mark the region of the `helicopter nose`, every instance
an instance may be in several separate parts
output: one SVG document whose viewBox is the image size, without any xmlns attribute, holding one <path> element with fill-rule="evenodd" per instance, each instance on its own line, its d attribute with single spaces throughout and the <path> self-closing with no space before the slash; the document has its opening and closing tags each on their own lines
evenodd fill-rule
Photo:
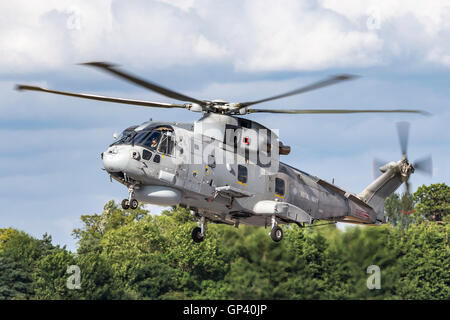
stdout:
<svg viewBox="0 0 450 320">
<path fill-rule="evenodd" d="M 102 159 L 105 170 L 109 172 L 122 172 L 126 170 L 128 163 L 130 157 L 129 156 L 127 152 L 123 152 L 126 150 L 120 150 L 116 148 L 109 148 L 107 151 L 102 153 Z"/>
</svg>

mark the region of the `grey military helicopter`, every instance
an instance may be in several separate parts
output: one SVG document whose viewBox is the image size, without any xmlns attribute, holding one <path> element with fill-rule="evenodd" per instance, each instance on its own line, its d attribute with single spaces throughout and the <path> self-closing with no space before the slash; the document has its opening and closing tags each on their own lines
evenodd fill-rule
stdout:
<svg viewBox="0 0 450 320">
<path fill-rule="evenodd" d="M 408 181 L 411 174 L 418 170 L 431 174 L 431 156 L 412 163 L 407 159 L 407 143 L 409 126 L 402 122 L 398 126 L 402 155 L 402 159 L 396 162 L 383 163 L 379 165 L 380 176 L 359 194 L 355 194 L 280 161 L 280 156 L 289 154 L 290 147 L 282 143 L 275 131 L 241 116 L 254 113 L 297 114 L 397 113 L 427 113 L 420 110 L 395 109 L 391 110 L 311 109 L 254 109 L 250 106 L 310 91 L 356 78 L 352 75 L 337 75 L 285 93 L 253 101 L 233 103 L 220 100 L 199 100 L 166 88 L 123 71 L 114 65 L 102 62 L 90 62 L 83 65 L 97 68 L 167 97 L 185 102 L 181 104 L 144 101 L 54 90 L 28 85 L 18 85 L 17 90 L 32 90 L 93 100 L 160 108 L 178 108 L 202 113 L 201 119 L 193 123 L 148 121 L 125 129 L 101 155 L 104 167 L 109 176 L 128 188 L 128 197 L 121 202 L 124 209 L 137 209 L 139 202 L 167 206 L 179 205 L 189 209 L 199 221 L 199 226 L 193 229 L 192 237 L 195 242 L 200 242 L 205 238 L 207 222 L 221 223 L 237 227 L 241 224 L 270 227 L 270 237 L 277 242 L 283 238 L 283 232 L 279 225 L 294 223 L 303 228 L 319 220 L 327 220 L 331 223 L 342 222 L 367 225 L 378 225 L 386 222 L 384 214 L 384 200 L 404 182 L 409 186 Z"/>
</svg>

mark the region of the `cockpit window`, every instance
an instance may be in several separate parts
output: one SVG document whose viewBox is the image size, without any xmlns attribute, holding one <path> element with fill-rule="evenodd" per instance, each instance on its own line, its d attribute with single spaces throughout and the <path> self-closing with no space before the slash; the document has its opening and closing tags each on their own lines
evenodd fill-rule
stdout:
<svg viewBox="0 0 450 320">
<path fill-rule="evenodd" d="M 164 154 L 172 155 L 174 147 L 174 139 L 172 131 L 164 131 L 168 128 L 158 128 L 152 131 L 143 130 L 137 131 L 127 129 L 120 135 L 116 142 L 111 145 L 123 144 L 127 144 L 140 145 L 149 149 L 153 151 L 157 151 Z"/>
<path fill-rule="evenodd" d="M 142 140 L 141 144 L 146 147 L 152 149 L 150 150 L 155 150 L 158 145 L 159 141 L 161 137 L 161 132 L 159 131 L 153 131 Z"/>
<path fill-rule="evenodd" d="M 133 140 L 133 144 L 142 144 L 142 143 L 145 139 L 149 133 L 148 131 L 140 131 L 134 136 Z"/>
</svg>

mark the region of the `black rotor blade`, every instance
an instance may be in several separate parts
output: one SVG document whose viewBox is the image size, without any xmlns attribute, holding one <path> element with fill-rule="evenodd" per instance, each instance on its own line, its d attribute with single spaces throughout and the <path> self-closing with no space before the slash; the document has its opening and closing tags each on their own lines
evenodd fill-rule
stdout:
<svg viewBox="0 0 450 320">
<path fill-rule="evenodd" d="M 408 194 L 410 194 L 410 188 L 409 177 L 405 182 L 405 192 Z"/>
<path fill-rule="evenodd" d="M 269 113 L 292 114 L 337 114 L 360 113 L 417 113 L 427 115 L 428 113 L 424 111 L 419 110 L 397 109 L 387 109 L 383 110 L 373 109 L 358 109 L 360 110 L 352 109 L 288 109 L 284 110 L 274 109 L 248 109 L 247 112 L 250 113 Z"/>
<path fill-rule="evenodd" d="M 167 97 L 178 100 L 188 102 L 192 102 L 196 103 L 200 105 L 205 105 L 205 102 L 196 99 L 188 96 L 163 87 L 155 83 L 145 80 L 139 78 L 128 73 L 118 70 L 115 65 L 103 62 L 89 62 L 87 63 L 83 63 L 80 65 L 92 66 L 108 72 L 118 77 L 126 80 L 145 88 L 158 93 Z"/>
<path fill-rule="evenodd" d="M 263 99 L 252 101 L 240 103 L 238 104 L 239 109 L 252 105 L 273 100 L 282 98 L 314 90 L 334 84 L 344 81 L 353 79 L 358 76 L 352 75 L 342 74 L 344 75 L 339 75 L 314 83 L 310 85 L 299 88 L 295 90 L 291 91 L 278 95 Z"/>
<path fill-rule="evenodd" d="M 415 161 L 414 161 L 413 165 L 414 169 L 421 172 L 431 176 L 433 173 L 432 161 L 432 157 L 430 155 L 425 157 L 424 157 Z"/>
<path fill-rule="evenodd" d="M 35 86 L 23 85 L 17 85 L 16 88 L 18 90 L 39 91 L 61 95 L 69 96 L 87 99 L 101 101 L 117 103 L 126 104 L 136 105 L 149 107 L 172 108 L 183 108 L 188 109 L 185 105 L 172 104 L 138 100 L 127 99 L 86 94 L 80 93 L 74 93 L 70 92 L 53 90 Z"/>
<path fill-rule="evenodd" d="M 400 144 L 401 150 L 403 156 L 406 157 L 407 153 L 409 130 L 410 124 L 407 122 L 398 122 L 397 125 L 397 130 Z"/>
</svg>

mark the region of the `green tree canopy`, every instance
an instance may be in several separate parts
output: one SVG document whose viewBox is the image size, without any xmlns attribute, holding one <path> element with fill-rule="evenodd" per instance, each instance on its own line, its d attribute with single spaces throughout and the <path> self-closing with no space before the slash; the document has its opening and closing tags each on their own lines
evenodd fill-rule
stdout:
<svg viewBox="0 0 450 320">
<path fill-rule="evenodd" d="M 414 200 L 417 204 L 416 205 L 416 209 L 422 216 L 431 221 L 441 221 L 449 217 L 450 213 L 450 186 L 443 183 L 438 184 L 433 184 L 429 186 L 421 185 L 414 194 Z"/>
<path fill-rule="evenodd" d="M 268 237 L 269 229 L 242 225 L 238 229 L 225 225 L 209 223 L 207 239 L 200 243 L 193 243 L 190 232 L 197 224 L 188 210 L 178 207 L 153 215 L 141 207 L 137 210 L 124 210 L 112 200 L 106 203 L 101 214 L 88 214 L 81 217 L 82 227 L 74 230 L 73 234 L 78 241 L 78 251 L 70 252 L 65 247 L 53 246 L 51 237 L 45 234 L 41 239 L 36 239 L 21 231 L 9 228 L 0 230 L 0 299 L 439 299 L 450 300 L 450 263 L 448 207 L 448 187 L 440 185 L 421 186 L 414 195 L 392 195 L 386 202 L 386 212 L 391 223 L 383 226 L 352 226 L 343 230 L 333 225 L 303 228 L 292 225 L 282 226 L 286 237 L 277 244 Z M 381 289 L 367 289 L 367 267 L 377 265 L 381 271 Z M 75 289 L 67 288 L 67 268 L 75 264 L 80 270 L 81 288 Z"/>
</svg>

